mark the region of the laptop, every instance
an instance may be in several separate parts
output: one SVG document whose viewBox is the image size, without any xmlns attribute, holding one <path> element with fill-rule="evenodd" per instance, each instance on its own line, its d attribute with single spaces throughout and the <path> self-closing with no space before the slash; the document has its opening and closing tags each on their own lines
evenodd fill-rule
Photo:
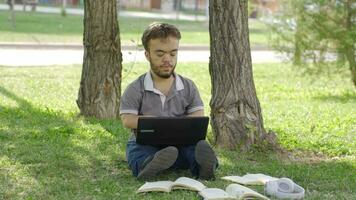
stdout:
<svg viewBox="0 0 356 200">
<path fill-rule="evenodd" d="M 200 140 L 204 140 L 206 137 L 207 129 L 209 121 L 209 117 L 204 116 L 202 117 L 139 117 L 138 122 L 138 126 L 136 132 L 136 142 L 143 145 L 162 146 L 170 145 L 175 146 L 183 146 L 196 144 Z"/>
</svg>

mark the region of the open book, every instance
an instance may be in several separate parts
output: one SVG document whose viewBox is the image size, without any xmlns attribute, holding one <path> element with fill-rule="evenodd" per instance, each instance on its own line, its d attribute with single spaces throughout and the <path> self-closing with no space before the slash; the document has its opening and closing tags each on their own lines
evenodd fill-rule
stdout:
<svg viewBox="0 0 356 200">
<path fill-rule="evenodd" d="M 262 195 L 251 189 L 238 184 L 231 184 L 227 186 L 225 191 L 221 189 L 217 188 L 208 188 L 204 189 L 198 193 L 203 197 L 204 200 L 238 200 L 249 199 L 253 199 L 270 200 L 266 196 Z"/>
<path fill-rule="evenodd" d="M 238 183 L 244 185 L 264 185 L 269 181 L 274 181 L 279 179 L 277 178 L 273 177 L 263 174 L 247 174 L 241 177 L 239 176 L 228 176 L 222 177 L 222 179 L 227 180 Z"/>
<path fill-rule="evenodd" d="M 196 180 L 189 178 L 185 177 L 181 177 L 174 181 L 161 181 L 151 182 L 147 182 L 143 185 L 137 190 L 137 193 L 149 192 L 153 191 L 170 192 L 171 190 L 178 189 L 184 189 L 196 191 L 200 191 L 207 187 L 206 186 L 200 182 Z"/>
</svg>

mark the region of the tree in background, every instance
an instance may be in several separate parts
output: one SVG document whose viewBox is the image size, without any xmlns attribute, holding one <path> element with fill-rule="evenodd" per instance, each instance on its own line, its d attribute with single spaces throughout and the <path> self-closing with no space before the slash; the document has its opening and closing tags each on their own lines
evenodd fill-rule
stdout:
<svg viewBox="0 0 356 200">
<path fill-rule="evenodd" d="M 82 115 L 96 117 L 100 119 L 115 118 L 119 115 L 119 103 L 121 95 L 121 78 L 122 60 L 121 47 L 119 33 L 119 27 L 117 17 L 116 0 L 86 0 L 84 3 L 84 37 L 83 41 L 84 45 L 84 56 L 82 74 L 77 103 Z"/>
<path fill-rule="evenodd" d="M 295 65 L 301 66 L 309 72 L 318 72 L 323 71 L 332 67 L 338 67 L 335 69 L 342 69 L 347 61 L 350 70 L 353 83 L 356 88 L 356 65 L 355 60 L 356 54 L 355 50 L 356 40 L 356 3 L 351 0 L 304 0 L 288 1 L 281 1 L 282 8 L 280 13 L 271 20 L 270 26 L 273 32 L 272 39 L 272 45 L 278 50 L 289 55 Z M 337 62 L 330 62 L 330 58 L 333 54 L 337 55 Z M 308 64 L 311 60 L 313 65 Z"/>
<path fill-rule="evenodd" d="M 247 0 L 210 0 L 209 19 L 210 43 L 210 54 L 211 52 L 209 67 L 212 85 L 212 98 L 210 103 L 211 109 L 211 123 L 217 146 L 230 149 L 239 149 L 243 151 L 250 149 L 254 145 L 270 144 L 274 146 L 276 138 L 274 133 L 266 133 L 263 124 L 263 120 L 259 101 L 257 97 L 253 79 L 248 23 L 248 13 Z"/>
<path fill-rule="evenodd" d="M 67 14 L 66 10 L 67 4 L 67 0 L 62 0 L 61 13 L 61 14 L 64 18 Z"/>
<path fill-rule="evenodd" d="M 14 10 L 15 0 L 8 0 L 5 2 L 9 5 L 10 13 L 11 13 L 9 17 L 9 19 L 11 23 L 13 29 L 17 28 L 16 27 L 15 12 Z"/>
</svg>

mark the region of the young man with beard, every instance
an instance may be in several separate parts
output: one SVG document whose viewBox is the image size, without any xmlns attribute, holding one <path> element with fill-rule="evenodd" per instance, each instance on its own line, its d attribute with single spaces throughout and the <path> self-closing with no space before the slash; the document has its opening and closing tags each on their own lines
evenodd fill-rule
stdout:
<svg viewBox="0 0 356 200">
<path fill-rule="evenodd" d="M 122 122 L 125 127 L 131 129 L 134 134 L 137 127 L 139 116 L 145 116 L 176 117 L 189 116 L 204 116 L 203 104 L 196 86 L 192 81 L 175 73 L 174 71 L 177 63 L 177 58 L 179 42 L 181 35 L 179 31 L 175 26 L 164 23 L 152 23 L 144 32 L 142 38 L 142 43 L 145 49 L 145 55 L 150 64 L 150 71 L 142 75 L 127 87 L 121 99 L 120 112 Z M 214 172 L 218 164 L 217 159 L 213 150 L 205 140 L 199 141 L 196 145 L 184 146 L 170 146 L 159 148 L 153 146 L 137 144 L 133 133 L 127 145 L 126 155 L 129 166 L 134 176 L 144 179 L 151 178 L 161 171 L 169 168 L 174 169 L 190 169 L 193 176 L 203 179 L 210 179 L 214 177 Z"/>
</svg>

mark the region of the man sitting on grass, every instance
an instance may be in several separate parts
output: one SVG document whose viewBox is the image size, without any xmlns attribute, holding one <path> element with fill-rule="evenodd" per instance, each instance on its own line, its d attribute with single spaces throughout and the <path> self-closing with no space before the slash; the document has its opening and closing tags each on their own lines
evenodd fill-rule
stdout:
<svg viewBox="0 0 356 200">
<path fill-rule="evenodd" d="M 128 86 L 121 99 L 120 112 L 122 122 L 125 127 L 132 129 L 134 133 L 140 116 L 178 117 L 187 116 L 204 116 L 203 104 L 196 86 L 191 80 L 179 75 L 174 72 L 176 66 L 179 42 L 181 36 L 179 31 L 175 26 L 164 23 L 152 23 L 144 32 L 142 38 L 142 43 L 145 49 L 145 55 L 150 64 L 150 71 L 142 75 Z M 159 172 L 168 168 L 175 169 L 190 169 L 193 176 L 203 179 L 210 179 L 214 177 L 214 172 L 218 163 L 217 159 L 213 150 L 205 140 L 199 141 L 196 145 L 184 146 L 169 146 L 161 148 L 148 145 L 137 144 L 135 134 L 133 134 L 127 144 L 126 156 L 128 161 L 129 166 L 134 176 L 144 179 L 152 178 Z"/>
</svg>

